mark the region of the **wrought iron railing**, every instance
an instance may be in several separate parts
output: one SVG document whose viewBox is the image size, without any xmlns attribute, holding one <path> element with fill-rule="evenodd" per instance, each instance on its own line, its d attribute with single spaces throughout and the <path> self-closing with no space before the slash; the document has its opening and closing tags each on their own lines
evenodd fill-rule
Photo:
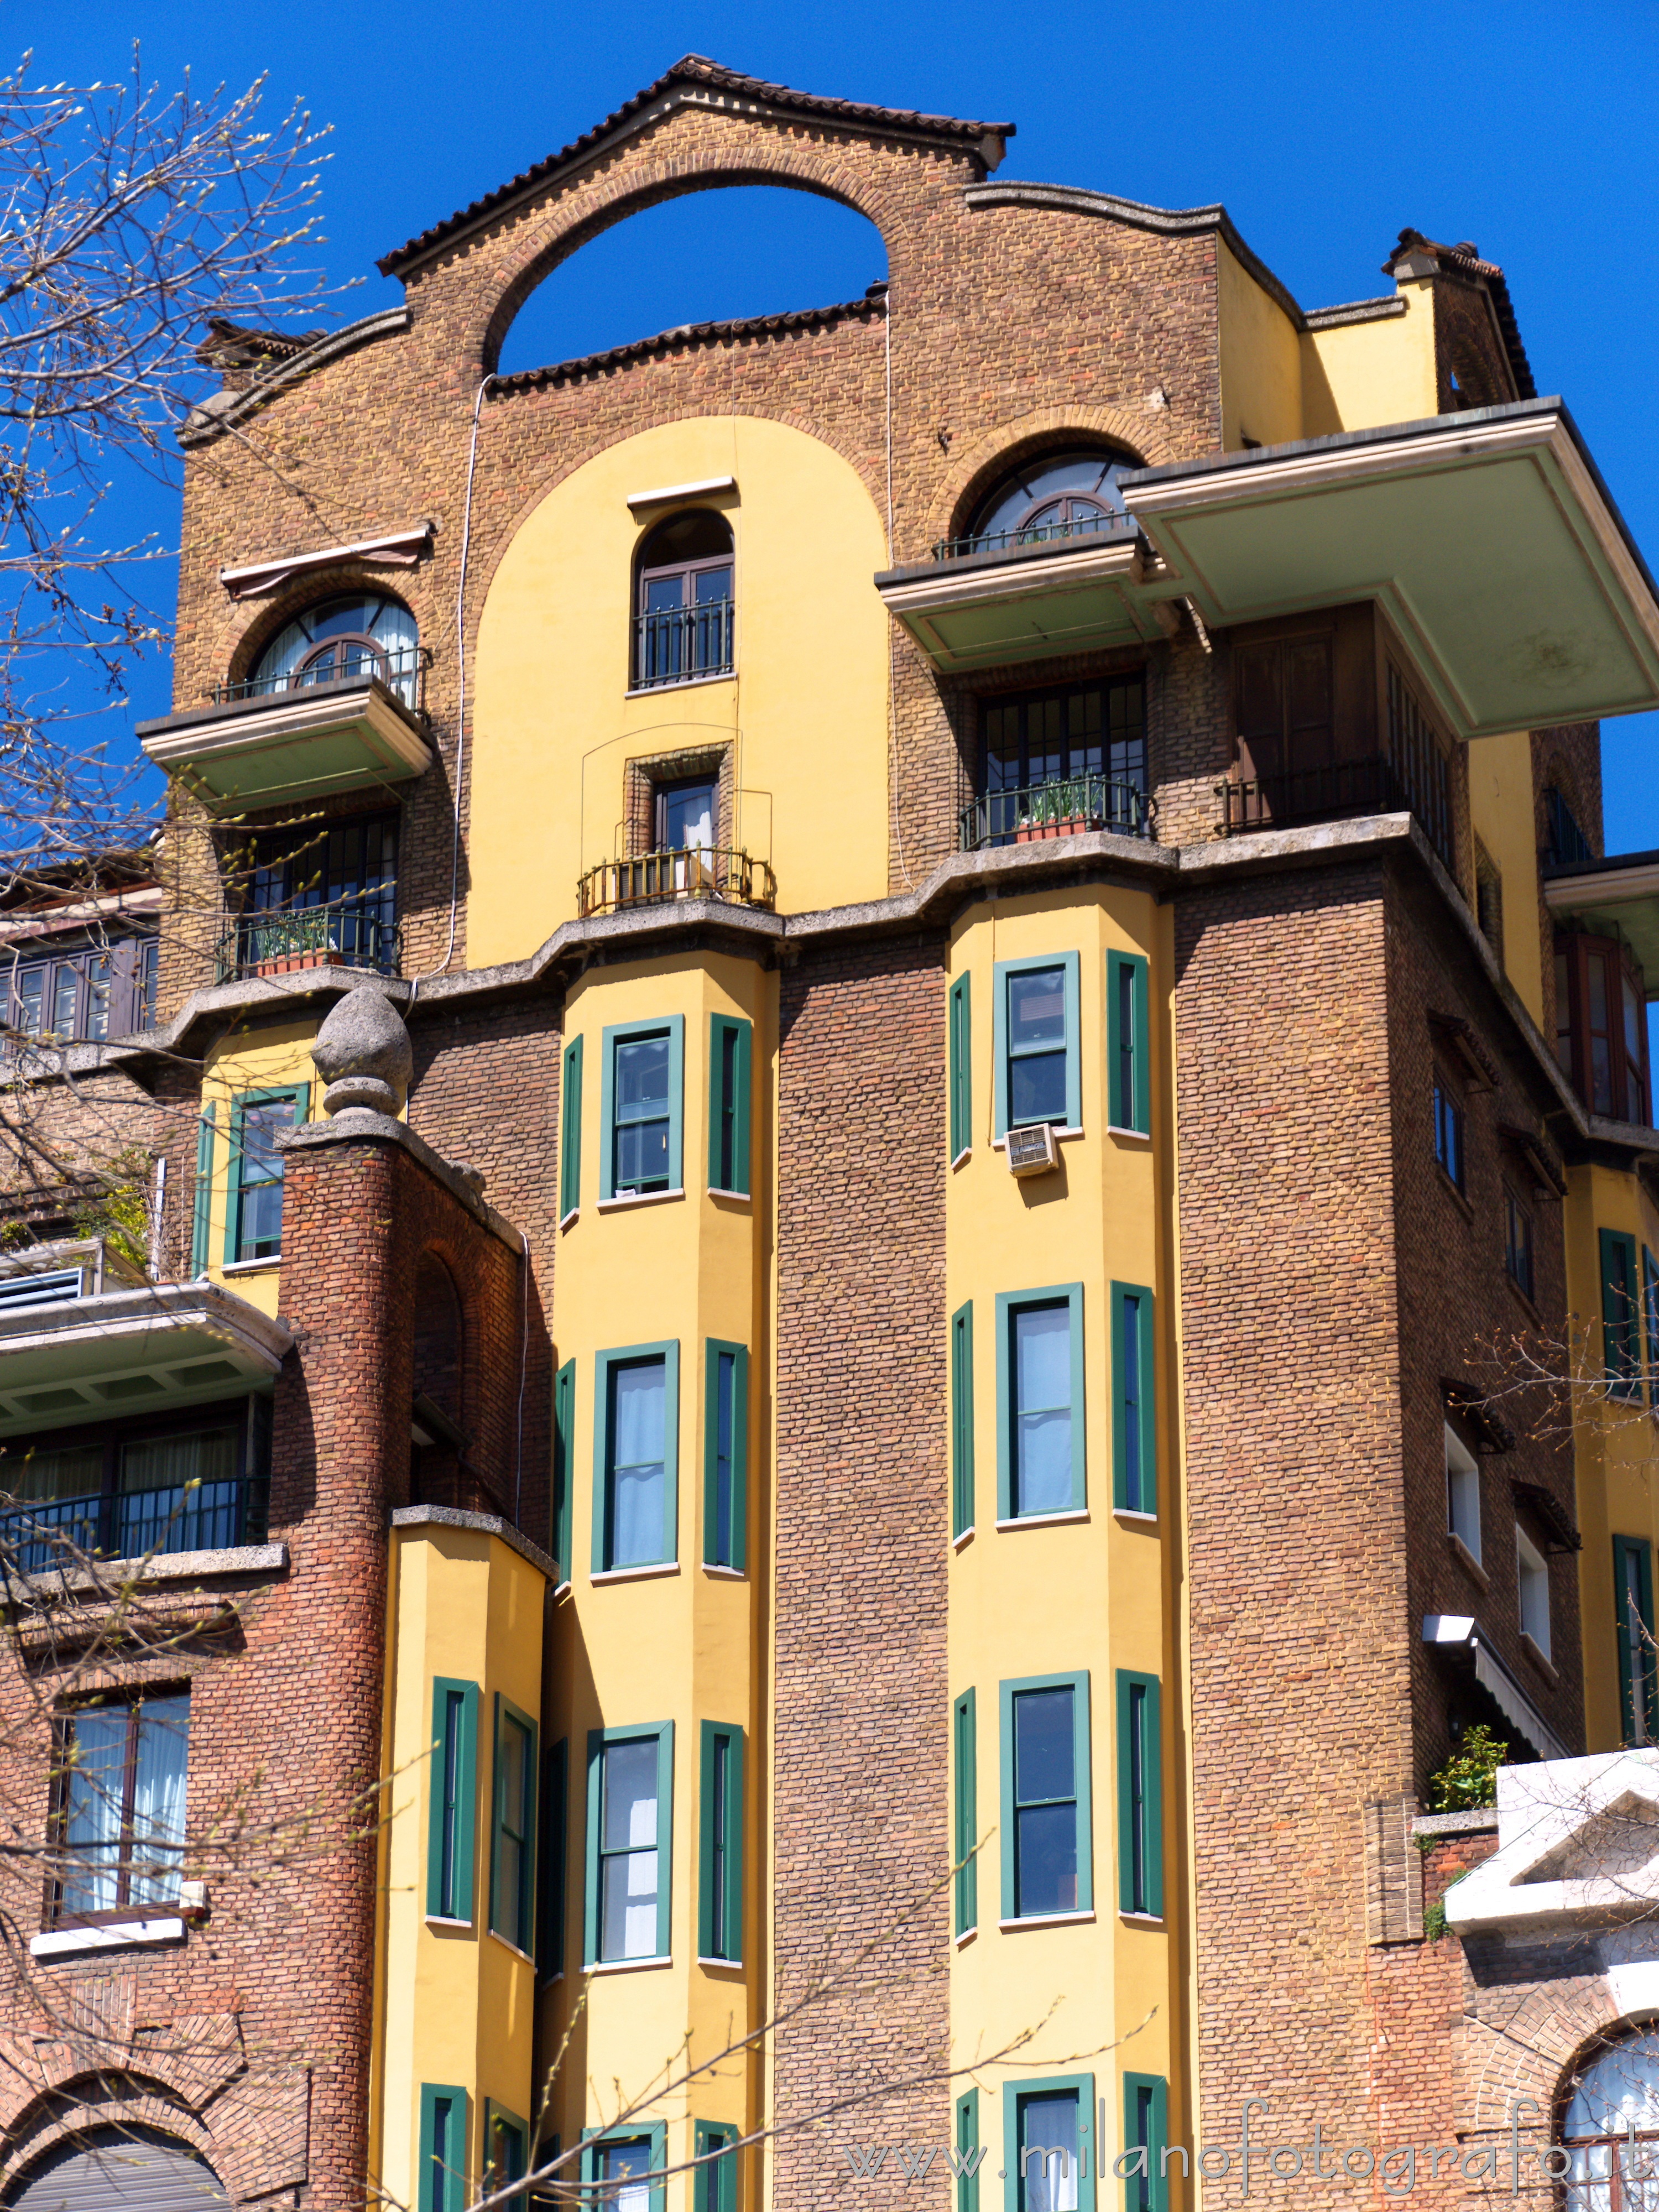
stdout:
<svg viewBox="0 0 1659 2212">
<path fill-rule="evenodd" d="M 375 893 L 374 908 L 362 898 L 305 908 L 255 912 L 240 915 L 216 945 L 217 981 L 321 966 L 344 966 L 370 969 L 383 974 L 396 974 L 399 955 L 399 932 L 380 914 L 380 894 Z"/>
<path fill-rule="evenodd" d="M 959 823 L 961 850 L 971 851 L 990 847 L 1042 841 L 1089 830 L 1107 830 L 1125 836 L 1152 837 L 1157 802 L 1132 782 L 1088 774 L 988 793 L 961 811 Z"/>
<path fill-rule="evenodd" d="M 933 558 L 938 562 L 977 554 L 1016 549 L 1133 529 L 1133 519 L 1124 514 L 1104 514 L 1094 517 L 1041 524 L 1033 526 L 964 536 L 936 541 L 932 549 Z"/>
<path fill-rule="evenodd" d="M 1444 763 L 1415 778 L 1401 775 L 1391 761 L 1379 754 L 1317 768 L 1218 784 L 1216 790 L 1222 802 L 1224 833 L 1231 834 L 1383 811 L 1412 811 L 1445 866 L 1455 873 L 1455 857 L 1451 848 L 1449 796 L 1443 785 Z"/>
<path fill-rule="evenodd" d="M 89 1558 L 137 1559 L 149 1555 L 227 1549 L 247 1541 L 262 1540 L 265 1533 L 266 1485 L 262 1478 L 245 1478 L 31 1503 L 0 1513 L 0 1571 L 38 1574 L 76 1567 Z"/>
<path fill-rule="evenodd" d="M 604 863 L 588 871 L 578 882 L 579 915 L 585 917 L 620 908 L 694 898 L 706 898 L 769 908 L 775 901 L 775 881 L 770 865 L 737 849 L 687 848 L 657 852 L 627 860 Z"/>
<path fill-rule="evenodd" d="M 647 612 L 635 617 L 634 688 L 651 688 L 732 671 L 734 665 L 735 604 L 726 599 L 686 607 Z"/>
<path fill-rule="evenodd" d="M 407 706 L 418 712 L 423 708 L 424 675 L 433 661 L 429 647 L 415 646 L 389 651 L 374 658 L 365 653 L 362 667 L 344 674 L 327 665 L 215 685 L 211 692 L 212 703 L 218 705 L 286 694 L 327 683 L 377 678 Z"/>
</svg>

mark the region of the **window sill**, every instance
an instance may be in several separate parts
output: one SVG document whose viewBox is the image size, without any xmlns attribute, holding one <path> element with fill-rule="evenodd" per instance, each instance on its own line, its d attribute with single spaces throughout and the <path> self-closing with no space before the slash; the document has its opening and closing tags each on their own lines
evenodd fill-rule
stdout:
<svg viewBox="0 0 1659 2212">
<path fill-rule="evenodd" d="M 626 699 L 647 699 L 720 683 L 733 683 L 736 679 L 735 666 L 703 675 L 631 688 L 623 694 Z"/>
<path fill-rule="evenodd" d="M 472 1920 L 428 1913 L 424 1916 L 425 1925 L 434 1929 L 473 1932 L 475 1924 Z"/>
<path fill-rule="evenodd" d="M 577 1206 L 571 1209 L 560 1218 L 557 1226 L 562 1233 L 572 1226 L 579 1219 L 580 1209 Z"/>
<path fill-rule="evenodd" d="M 995 1528 L 1000 1533 L 1036 1528 L 1072 1524 L 1089 1522 L 1091 1516 L 1087 1508 L 1058 1513 L 1023 1516 L 995 1522 Z"/>
<path fill-rule="evenodd" d="M 957 1934 L 954 1939 L 955 1948 L 961 1950 L 976 1939 L 978 1932 L 977 1924 Z"/>
<path fill-rule="evenodd" d="M 1157 1528 L 1159 1517 L 1157 1512 L 1115 1506 L 1112 1510 L 1114 1519 L 1141 1527 Z"/>
<path fill-rule="evenodd" d="M 275 1255 L 264 1257 L 222 1263 L 218 1271 L 222 1276 L 231 1276 L 276 1271 L 281 1267 L 281 1255 Z"/>
<path fill-rule="evenodd" d="M 590 1962 L 585 1970 L 590 1976 L 620 1973 L 668 1967 L 672 1966 L 672 1954 L 645 1958 L 618 1960 Z"/>
<path fill-rule="evenodd" d="M 740 1974 L 745 1971 L 744 1962 L 740 1960 L 706 1956 L 699 1954 L 695 1961 L 700 1968 Z"/>
<path fill-rule="evenodd" d="M 1163 1931 L 1166 1925 L 1164 1916 L 1121 1909 L 1118 1917 L 1121 1923 L 1130 1926 Z"/>
<path fill-rule="evenodd" d="M 1549 1656 L 1528 1632 L 1523 1629 L 1519 1636 L 1522 1650 L 1553 1687 L 1559 1686 L 1560 1677 Z"/>
<path fill-rule="evenodd" d="M 489 1929 L 489 1934 L 490 1942 L 498 1946 L 519 1961 L 531 1967 L 533 1972 L 536 1966 L 534 1959 L 516 1944 L 494 1929 Z"/>
<path fill-rule="evenodd" d="M 972 1157 L 972 1148 L 970 1145 L 963 1148 L 955 1155 L 949 1164 L 953 1171 L 959 1168 Z"/>
<path fill-rule="evenodd" d="M 617 1569 L 596 1571 L 590 1574 L 589 1580 L 593 1586 L 679 1575 L 680 1566 L 677 1560 L 659 1563 L 645 1564 Z"/>
<path fill-rule="evenodd" d="M 1152 1142 L 1152 1133 L 1108 1123 L 1107 1133 L 1110 1136 L 1150 1146 Z"/>
<path fill-rule="evenodd" d="M 709 1186 L 708 1194 L 710 1198 L 729 1201 L 745 1206 L 752 1205 L 752 1194 L 716 1186 Z"/>
<path fill-rule="evenodd" d="M 176 1915 L 167 1917 L 105 1923 L 97 1926 L 56 1930 L 36 1935 L 30 1941 L 30 1954 L 36 1958 L 47 1958 L 139 1946 L 182 1942 L 186 1933 L 184 1917 Z"/>
<path fill-rule="evenodd" d="M 975 1527 L 971 1525 L 952 1538 L 952 1549 L 958 1553 L 974 1539 L 976 1532 Z"/>
<path fill-rule="evenodd" d="M 1484 1592 L 1490 1589 L 1490 1577 L 1462 1538 L 1454 1531 L 1448 1531 L 1448 1542 L 1452 1556 Z"/>
<path fill-rule="evenodd" d="M 597 1210 L 601 1213 L 654 1205 L 684 1199 L 685 1195 L 684 1187 L 656 1192 L 631 1194 L 600 1200 L 597 1202 Z"/>
<path fill-rule="evenodd" d="M 1086 1132 L 1082 1126 L 1056 1126 L 1050 1124 L 1057 1141 L 1069 1140 L 1081 1138 Z M 1007 1138 L 1004 1135 L 992 1139 L 992 1150 L 1000 1152 L 1006 1151 Z M 1038 1126 L 1037 1123 L 1020 1126 Z"/>
<path fill-rule="evenodd" d="M 1002 1920 L 998 1923 L 1000 1932 L 1017 1932 L 1030 1929 L 1095 1923 L 1096 1915 L 1093 1910 L 1069 1913 L 1038 1916 L 1030 1916 Z"/>
<path fill-rule="evenodd" d="M 722 1565 L 704 1561 L 702 1565 L 702 1571 L 705 1575 L 716 1579 L 725 1580 L 743 1583 L 748 1581 L 747 1571 Z"/>
</svg>

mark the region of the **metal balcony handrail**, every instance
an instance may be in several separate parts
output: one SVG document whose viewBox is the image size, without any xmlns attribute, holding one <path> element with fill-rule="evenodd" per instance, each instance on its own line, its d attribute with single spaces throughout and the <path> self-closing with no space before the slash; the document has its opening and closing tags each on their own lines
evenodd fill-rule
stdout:
<svg viewBox="0 0 1659 2212">
<path fill-rule="evenodd" d="M 210 696 L 215 706 L 313 689 L 323 684 L 367 680 L 376 678 L 410 708 L 420 712 L 423 705 L 423 677 L 434 660 L 430 647 L 416 646 L 384 652 L 376 664 L 354 677 L 304 669 L 213 685 Z"/>
<path fill-rule="evenodd" d="M 936 541 L 932 549 L 933 560 L 939 562 L 972 555 L 1049 544 L 1081 537 L 1090 537 L 1133 527 L 1133 519 L 1126 514 L 1110 514 L 1093 517 L 1052 522 L 991 532 L 982 532 Z"/>
<path fill-rule="evenodd" d="M 95 1493 L 71 1498 L 21 1503 L 0 1513 L 0 1571 L 37 1574 L 74 1566 L 85 1558 L 131 1559 L 156 1554 L 226 1549 L 264 1538 L 266 1484 L 264 1476 L 246 1476 L 145 1490 Z"/>
<path fill-rule="evenodd" d="M 577 889 L 579 916 L 585 917 L 631 907 L 701 897 L 770 909 L 775 900 L 775 879 L 770 865 L 737 848 L 686 848 L 665 850 L 599 864 L 580 877 Z"/>
<path fill-rule="evenodd" d="M 1401 774 L 1395 761 L 1378 753 L 1319 767 L 1224 781 L 1214 787 L 1222 804 L 1222 830 L 1227 835 L 1380 811 L 1410 811 L 1449 872 L 1456 874 L 1450 831 L 1450 805 L 1443 772 L 1425 788 L 1419 777 Z"/>
<path fill-rule="evenodd" d="M 1135 783 L 1095 772 L 987 793 L 975 799 L 959 815 L 960 850 L 969 851 L 1090 830 L 1109 830 L 1118 835 L 1151 839 L 1155 834 L 1156 800 Z"/>
<path fill-rule="evenodd" d="M 262 910 L 240 915 L 216 945 L 216 980 L 221 983 L 280 963 L 353 966 L 389 975 L 397 973 L 400 953 L 400 933 L 370 908 L 380 905 L 384 895 L 379 890 L 331 902 L 301 908 Z"/>
<path fill-rule="evenodd" d="M 635 618 L 633 688 L 643 690 L 731 672 L 734 665 L 735 602 L 729 599 L 689 606 L 644 612 Z"/>
</svg>

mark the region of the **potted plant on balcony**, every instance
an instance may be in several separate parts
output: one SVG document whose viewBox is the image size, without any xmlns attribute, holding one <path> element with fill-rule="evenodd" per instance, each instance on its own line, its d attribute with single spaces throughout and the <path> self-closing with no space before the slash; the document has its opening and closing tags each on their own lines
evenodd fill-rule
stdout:
<svg viewBox="0 0 1659 2212">
<path fill-rule="evenodd" d="M 1071 836 L 1097 825 L 1090 805 L 1089 779 L 1082 777 L 1033 787 L 1016 830 L 1015 842 L 1021 843 Z"/>
</svg>

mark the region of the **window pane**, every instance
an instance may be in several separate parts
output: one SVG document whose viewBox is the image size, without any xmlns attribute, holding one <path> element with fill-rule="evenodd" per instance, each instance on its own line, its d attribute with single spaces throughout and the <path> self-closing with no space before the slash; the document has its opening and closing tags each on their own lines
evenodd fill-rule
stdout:
<svg viewBox="0 0 1659 2212">
<path fill-rule="evenodd" d="M 52 1028 L 59 1036 L 72 1037 L 77 1034 L 76 1004 L 79 979 L 74 966 L 67 963 L 59 963 L 56 968 L 53 1001 Z"/>
<path fill-rule="evenodd" d="M 1022 2100 L 1020 2136 L 1021 2194 L 1025 2212 L 1076 2212 L 1078 2203 L 1079 2109 L 1075 2092 L 1054 2096 L 1035 2096 Z"/>
<path fill-rule="evenodd" d="M 665 1461 L 665 1362 L 656 1359 L 615 1367 L 611 1372 L 611 1566 L 617 1567 L 662 1559 L 667 1553 Z"/>
<path fill-rule="evenodd" d="M 244 1258 L 270 1256 L 280 1248 L 283 1158 L 276 1147 L 278 1137 L 295 1124 L 295 1105 L 293 1100 L 280 1100 L 244 1108 L 242 1117 L 241 1191 L 239 1253 Z"/>
<path fill-rule="evenodd" d="M 669 1118 L 670 1041 L 665 1036 L 622 1042 L 615 1047 L 615 1183 L 619 1190 L 666 1184 L 669 1162 Z"/>
<path fill-rule="evenodd" d="M 605 2202 L 615 2207 L 615 2212 L 649 2212 L 651 2190 L 644 2179 L 650 2166 L 649 2140 L 602 2145 L 600 2154 L 600 2179 L 620 2186 Z"/>
<path fill-rule="evenodd" d="M 190 1699 L 185 1696 L 144 1702 L 138 1711 L 130 1898 L 136 1904 L 172 1903 L 177 1900 L 184 1841 Z"/>
<path fill-rule="evenodd" d="M 117 1902 L 130 1707 L 78 1709 L 67 1725 L 65 1742 L 69 1764 L 64 1839 L 67 1858 L 62 1881 L 62 1909 L 67 1915 L 112 1911 Z"/>
<path fill-rule="evenodd" d="M 228 1426 L 150 1438 L 121 1447 L 118 1469 L 118 1540 L 122 1556 L 136 1557 L 155 1549 L 173 1552 L 221 1547 L 240 1540 L 240 1486 L 237 1479 L 238 1430 Z"/>
<path fill-rule="evenodd" d="M 1063 1051 L 1012 1059 L 1010 1064 L 1009 1121 L 1016 1125 L 1042 1121 L 1065 1121 L 1066 1115 L 1066 1055 Z"/>
<path fill-rule="evenodd" d="M 1065 1305 L 1017 1310 L 1013 1317 L 1015 1383 L 1016 1514 L 1068 1510 L 1073 1504 L 1071 1335 L 1069 1310 Z"/>
<path fill-rule="evenodd" d="M 1007 977 L 1010 1045 L 1016 1050 L 1064 1042 L 1064 969 L 1055 967 Z"/>
<path fill-rule="evenodd" d="M 1044 1800 L 1071 1799 L 1075 1794 L 1073 1719 L 1074 1692 L 1068 1686 L 1021 1692 L 1014 1698 L 1016 1797 L 1022 1805 Z"/>
<path fill-rule="evenodd" d="M 708 605 L 728 600 L 732 598 L 732 569 L 724 568 L 703 570 L 697 573 L 692 580 L 696 602 L 700 605 Z"/>
<path fill-rule="evenodd" d="M 657 1742 L 650 1740 L 608 1747 L 605 1752 L 602 1831 L 601 1956 L 606 1960 L 656 1955 L 658 1869 Z"/>
<path fill-rule="evenodd" d="M 668 790 L 663 794 L 664 846 L 666 850 L 710 850 L 713 846 L 716 787 L 712 783 Z M 666 1097 L 666 1043 L 663 1045 L 665 1061 L 661 1097 Z"/>
</svg>

